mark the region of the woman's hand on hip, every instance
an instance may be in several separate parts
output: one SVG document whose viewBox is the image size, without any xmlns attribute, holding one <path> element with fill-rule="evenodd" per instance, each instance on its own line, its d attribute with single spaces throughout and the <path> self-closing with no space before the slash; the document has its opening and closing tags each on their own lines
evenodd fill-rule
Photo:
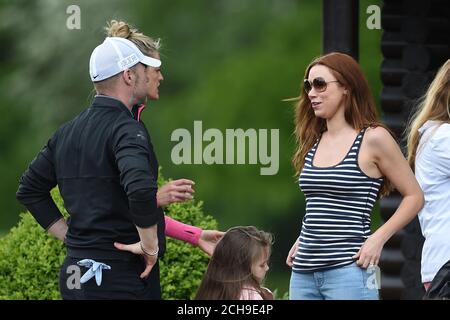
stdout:
<svg viewBox="0 0 450 320">
<path fill-rule="evenodd" d="M 290 267 L 292 267 L 294 258 L 298 249 L 299 241 L 298 239 L 297 239 L 291 248 L 289 252 L 286 260 L 286 264 Z"/>
<path fill-rule="evenodd" d="M 382 250 L 385 242 L 381 240 L 374 234 L 367 239 L 361 247 L 357 254 L 351 258 L 357 259 L 357 263 L 360 267 L 365 268 L 372 266 L 378 266 Z"/>
</svg>

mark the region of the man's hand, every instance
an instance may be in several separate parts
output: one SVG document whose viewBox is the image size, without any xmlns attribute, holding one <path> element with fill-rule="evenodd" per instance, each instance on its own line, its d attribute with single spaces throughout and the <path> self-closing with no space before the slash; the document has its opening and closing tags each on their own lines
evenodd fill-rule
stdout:
<svg viewBox="0 0 450 320">
<path fill-rule="evenodd" d="M 186 179 L 180 179 L 171 181 L 166 184 L 159 189 L 157 193 L 157 203 L 159 207 L 168 205 L 172 203 L 185 201 L 193 199 L 193 195 L 191 195 L 195 192 L 193 189 L 194 182 L 190 180 Z"/>
<path fill-rule="evenodd" d="M 150 273 L 154 265 L 155 265 L 157 261 L 158 255 L 156 254 L 153 256 L 148 255 L 143 252 L 141 246 L 141 242 L 139 242 L 132 244 L 128 245 L 115 242 L 114 245 L 117 249 L 130 252 L 134 254 L 140 255 L 143 257 L 146 264 L 145 270 L 141 273 L 140 278 L 147 278 Z M 150 250 L 145 249 L 147 253 L 148 252 L 153 252 L 158 249 L 157 248 L 153 250 L 148 249 Z"/>
<path fill-rule="evenodd" d="M 61 218 L 52 225 L 49 227 L 47 231 L 52 235 L 64 242 L 68 228 L 67 224 L 64 218 Z"/>
<path fill-rule="evenodd" d="M 220 231 L 214 230 L 202 230 L 202 232 L 200 238 L 198 242 L 198 247 L 211 257 L 213 253 L 217 243 L 221 239 L 224 234 L 225 233 Z"/>
</svg>

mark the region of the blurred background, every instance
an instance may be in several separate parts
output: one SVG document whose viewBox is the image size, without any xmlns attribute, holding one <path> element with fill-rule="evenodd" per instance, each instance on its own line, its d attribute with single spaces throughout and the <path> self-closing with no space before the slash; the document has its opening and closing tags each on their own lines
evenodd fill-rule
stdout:
<svg viewBox="0 0 450 320">
<path fill-rule="evenodd" d="M 105 37 L 103 28 L 109 19 L 124 19 L 149 36 L 162 39 L 162 68 L 165 79 L 160 87 L 160 100 L 148 104 L 143 119 L 149 130 L 165 178 L 190 178 L 196 182 L 196 199 L 204 201 L 204 211 L 217 219 L 222 230 L 237 225 L 254 225 L 275 235 L 275 243 L 266 285 L 282 293 L 288 290 L 290 271 L 285 264 L 286 255 L 299 233 L 301 220 L 304 214 L 304 200 L 296 182 L 290 160 L 295 147 L 293 134 L 293 104 L 281 100 L 298 95 L 305 68 L 313 58 L 321 54 L 322 36 L 322 2 L 301 0 L 150 0 L 119 1 L 115 0 L 0 0 L 0 235 L 5 234 L 18 220 L 18 213 L 24 210 L 15 199 L 19 178 L 29 163 L 58 127 L 89 106 L 94 93 L 88 72 L 88 63 L 91 52 Z M 203 121 L 203 129 L 216 128 L 225 134 L 225 129 L 279 129 L 279 172 L 271 176 L 260 176 L 260 165 L 174 165 L 171 160 L 171 150 L 177 143 L 171 141 L 171 133 L 178 128 L 185 128 L 192 133 L 195 120 Z M 360 0 L 360 62 L 369 81 L 377 103 L 381 86 L 379 71 L 381 62 L 380 42 L 381 30 L 370 30 L 366 28 L 367 7 L 382 2 Z M 68 29 L 66 23 L 73 12 L 66 12 L 70 4 L 80 7 L 80 29 Z M 373 223 L 378 224 L 379 218 L 375 211 Z"/>
</svg>

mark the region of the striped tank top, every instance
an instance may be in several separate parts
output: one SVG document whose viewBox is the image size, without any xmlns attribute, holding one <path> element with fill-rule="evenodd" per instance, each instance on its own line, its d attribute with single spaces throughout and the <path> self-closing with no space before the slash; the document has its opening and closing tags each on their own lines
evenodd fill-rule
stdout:
<svg viewBox="0 0 450 320">
<path fill-rule="evenodd" d="M 299 185 L 306 198 L 306 210 L 299 239 L 299 248 L 294 258 L 292 270 L 296 272 L 311 272 L 340 267 L 351 264 L 355 261 L 352 256 L 356 254 L 370 234 L 371 212 L 383 182 L 383 178 L 372 178 L 363 173 L 357 162 L 361 142 L 365 132 L 365 128 L 359 132 L 345 158 L 335 166 L 329 167 L 314 167 L 313 160 L 320 138 L 306 155 L 304 166 L 299 178 Z"/>
</svg>

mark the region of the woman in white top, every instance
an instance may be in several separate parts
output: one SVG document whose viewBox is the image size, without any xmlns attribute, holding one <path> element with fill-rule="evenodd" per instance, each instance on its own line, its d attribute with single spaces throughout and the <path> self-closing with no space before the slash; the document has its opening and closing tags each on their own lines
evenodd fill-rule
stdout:
<svg viewBox="0 0 450 320">
<path fill-rule="evenodd" d="M 440 268 L 450 259 L 450 58 L 440 69 L 419 106 L 412 120 L 408 130 L 408 160 L 425 195 L 425 205 L 419 213 L 419 220 L 425 240 L 422 253 L 421 274 L 425 289 L 428 290 L 431 282 Z"/>
</svg>

